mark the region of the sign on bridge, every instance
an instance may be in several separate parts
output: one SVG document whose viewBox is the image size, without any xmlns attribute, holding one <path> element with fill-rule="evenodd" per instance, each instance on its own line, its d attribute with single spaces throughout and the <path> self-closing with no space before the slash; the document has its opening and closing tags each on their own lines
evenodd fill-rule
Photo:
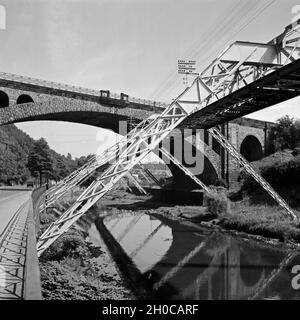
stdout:
<svg viewBox="0 0 300 320">
<path fill-rule="evenodd" d="M 186 74 L 197 75 L 195 65 L 196 67 L 196 61 L 194 60 L 178 60 L 178 73 L 181 74 Z"/>
</svg>

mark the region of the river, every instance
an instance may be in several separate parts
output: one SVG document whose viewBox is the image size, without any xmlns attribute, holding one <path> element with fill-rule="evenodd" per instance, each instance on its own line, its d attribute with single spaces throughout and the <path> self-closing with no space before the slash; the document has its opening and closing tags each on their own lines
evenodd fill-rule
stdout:
<svg viewBox="0 0 300 320">
<path fill-rule="evenodd" d="M 292 286 L 293 278 L 297 275 L 292 273 L 293 266 L 300 265 L 300 254 L 283 246 L 275 246 L 254 240 L 237 236 L 215 229 L 167 218 L 160 215 L 151 215 L 133 212 L 124 214 L 109 216 L 97 223 L 85 223 L 89 236 L 89 240 L 96 245 L 101 245 L 105 241 L 116 260 L 124 276 L 129 278 L 137 286 L 143 286 L 152 299 L 234 300 L 239 299 L 262 299 L 273 300 L 300 299 L 300 291 Z"/>
</svg>

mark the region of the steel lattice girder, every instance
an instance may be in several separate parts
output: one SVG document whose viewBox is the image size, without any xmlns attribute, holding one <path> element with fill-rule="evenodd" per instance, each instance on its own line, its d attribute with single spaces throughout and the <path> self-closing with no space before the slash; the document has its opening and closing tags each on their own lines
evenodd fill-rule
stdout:
<svg viewBox="0 0 300 320">
<path fill-rule="evenodd" d="M 221 98 L 221 94 L 226 95 L 230 94 L 234 90 L 238 90 L 242 87 L 247 89 L 250 81 L 260 77 L 264 80 L 266 74 L 278 69 L 278 65 L 272 66 L 261 64 L 264 68 L 262 72 L 256 73 L 256 67 L 246 71 L 247 73 L 242 75 L 242 81 L 238 80 L 237 74 L 242 74 L 245 70 L 245 66 L 249 66 L 249 62 L 253 62 L 255 55 L 259 52 L 260 46 L 253 46 L 242 54 L 236 62 L 226 66 L 221 62 L 223 56 L 229 51 L 226 50 L 206 69 L 167 107 L 163 113 L 159 115 L 150 123 L 133 136 L 131 142 L 120 152 L 118 160 L 113 164 L 84 191 L 73 205 L 64 213 L 43 233 L 38 242 L 38 253 L 39 255 L 49 246 L 99 200 L 108 192 L 131 170 L 152 151 L 157 148 L 160 142 L 165 138 L 188 117 L 196 112 L 205 108 Z M 272 193 L 279 204 L 287 208 L 273 189 Z M 297 54 L 298 50 L 292 50 L 291 55 L 288 59 L 287 63 L 294 60 L 293 55 Z M 295 219 L 294 213 L 289 208 L 288 215 Z M 211 78 L 203 80 L 203 76 L 207 75 L 208 71 Z M 261 179 L 256 180 L 265 188 L 267 188 Z M 241 163 L 247 171 L 248 167 L 242 160 Z M 250 169 L 249 173 L 253 176 L 253 171 Z M 295 48 L 299 45 L 297 41 Z M 284 39 L 281 46 L 283 48 Z M 254 71 L 256 74 L 254 78 Z"/>
<path fill-rule="evenodd" d="M 113 156 L 116 156 L 119 148 L 122 148 L 123 143 L 127 143 L 131 136 L 141 127 L 145 124 L 146 124 L 148 120 L 145 121 L 143 121 L 127 135 L 118 143 L 107 149 L 100 155 L 95 155 L 91 157 L 92 158 L 88 160 L 88 162 L 65 178 L 59 181 L 59 183 L 55 185 L 47 191 L 45 195 L 48 197 L 50 197 L 55 194 L 59 192 L 60 188 L 67 184 L 72 183 L 73 180 L 77 178 L 79 174 L 83 173 L 86 169 L 91 168 L 91 170 L 93 165 L 97 165 L 100 160 L 101 163 L 107 159 L 109 159 Z"/>
<path fill-rule="evenodd" d="M 200 89 L 212 92 L 212 86 L 231 73 L 231 75 L 217 91 L 211 97 L 208 105 L 203 107 L 191 117 L 185 120 L 181 125 L 183 127 L 198 127 L 207 129 L 273 105 L 300 95 L 300 64 L 299 60 L 300 54 L 300 40 L 299 33 L 300 25 L 297 23 L 289 25 L 281 35 L 271 40 L 268 44 L 247 42 L 238 41 L 227 47 L 218 58 L 213 61 L 199 76 Z M 253 53 L 235 72 L 231 72 L 242 59 L 252 51 Z"/>
<path fill-rule="evenodd" d="M 48 190 L 45 194 L 45 202 L 40 207 L 40 213 L 55 203 L 64 195 L 73 188 L 78 185 L 84 182 L 94 172 L 101 167 L 117 158 L 120 151 L 126 144 L 130 143 L 132 138 L 136 132 L 142 128 L 151 121 L 152 117 L 151 117 L 143 121 L 127 135 L 124 137 L 117 143 L 110 148 L 105 150 L 102 154 L 93 156 L 88 162 L 65 178 Z"/>
<path fill-rule="evenodd" d="M 271 106 L 298 96 L 300 95 L 300 59 L 293 62 L 251 83 L 245 87 L 241 88 L 226 96 L 212 103 L 206 107 L 193 114 L 193 116 L 188 118 L 182 123 L 182 127 L 195 127 L 207 129 L 215 126 L 257 111 Z"/>
</svg>

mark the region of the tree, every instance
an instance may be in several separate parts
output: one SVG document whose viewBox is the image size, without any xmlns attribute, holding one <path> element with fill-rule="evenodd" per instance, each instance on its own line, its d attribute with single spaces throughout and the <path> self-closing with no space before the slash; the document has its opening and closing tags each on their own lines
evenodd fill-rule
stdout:
<svg viewBox="0 0 300 320">
<path fill-rule="evenodd" d="M 60 180 L 62 179 L 69 174 L 70 174 L 70 170 L 66 163 L 66 162 L 63 157 L 58 157 L 56 161 L 56 166 L 54 171 L 56 178 L 59 178 L 56 180 Z"/>
<path fill-rule="evenodd" d="M 78 168 L 81 167 L 89 161 L 93 156 L 94 155 L 90 154 L 87 156 L 82 156 L 78 158 L 75 159 L 76 163 L 76 164 Z"/>
<path fill-rule="evenodd" d="M 271 130 L 270 135 L 270 139 L 273 144 L 276 151 L 280 150 L 289 149 L 293 150 L 300 145 L 300 120 L 296 120 L 292 118 L 287 115 L 287 116 L 278 119 L 276 124 Z"/>
<path fill-rule="evenodd" d="M 28 158 L 27 166 L 32 175 L 33 176 L 37 176 L 37 172 L 39 174 L 40 180 L 40 184 L 42 184 L 42 178 L 43 174 L 47 174 L 47 176 L 51 175 L 53 172 L 53 160 L 50 153 L 50 149 L 45 139 L 41 138 L 34 143 L 33 147 L 30 152 Z"/>
</svg>

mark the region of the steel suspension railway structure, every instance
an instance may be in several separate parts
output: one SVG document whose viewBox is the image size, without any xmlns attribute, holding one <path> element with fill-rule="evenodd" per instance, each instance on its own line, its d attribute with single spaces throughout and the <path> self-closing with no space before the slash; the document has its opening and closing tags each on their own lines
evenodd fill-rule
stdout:
<svg viewBox="0 0 300 320">
<path fill-rule="evenodd" d="M 228 47 L 205 69 L 195 78 L 191 85 L 184 90 L 162 113 L 151 117 L 142 122 L 118 143 L 101 155 L 93 157 L 89 162 L 46 192 L 46 203 L 40 207 L 41 211 L 57 201 L 66 192 L 86 179 L 97 169 L 105 166 L 104 171 L 96 177 L 92 183 L 84 190 L 72 206 L 65 211 L 40 237 L 37 245 L 38 255 L 42 254 L 53 242 L 65 232 L 98 201 L 118 184 L 136 166 L 141 165 L 141 161 L 151 152 L 159 148 L 161 152 L 178 166 L 207 192 L 210 192 L 210 188 L 206 186 L 166 150 L 160 147 L 160 143 L 176 128 L 191 122 L 199 128 L 208 129 L 210 133 L 270 195 L 284 209 L 285 215 L 296 222 L 299 218 L 288 205 L 265 180 L 261 177 L 220 132 L 216 127 L 220 124 L 290 99 L 300 95 L 300 21 L 287 27 L 283 33 L 268 43 L 236 42 Z"/>
</svg>

